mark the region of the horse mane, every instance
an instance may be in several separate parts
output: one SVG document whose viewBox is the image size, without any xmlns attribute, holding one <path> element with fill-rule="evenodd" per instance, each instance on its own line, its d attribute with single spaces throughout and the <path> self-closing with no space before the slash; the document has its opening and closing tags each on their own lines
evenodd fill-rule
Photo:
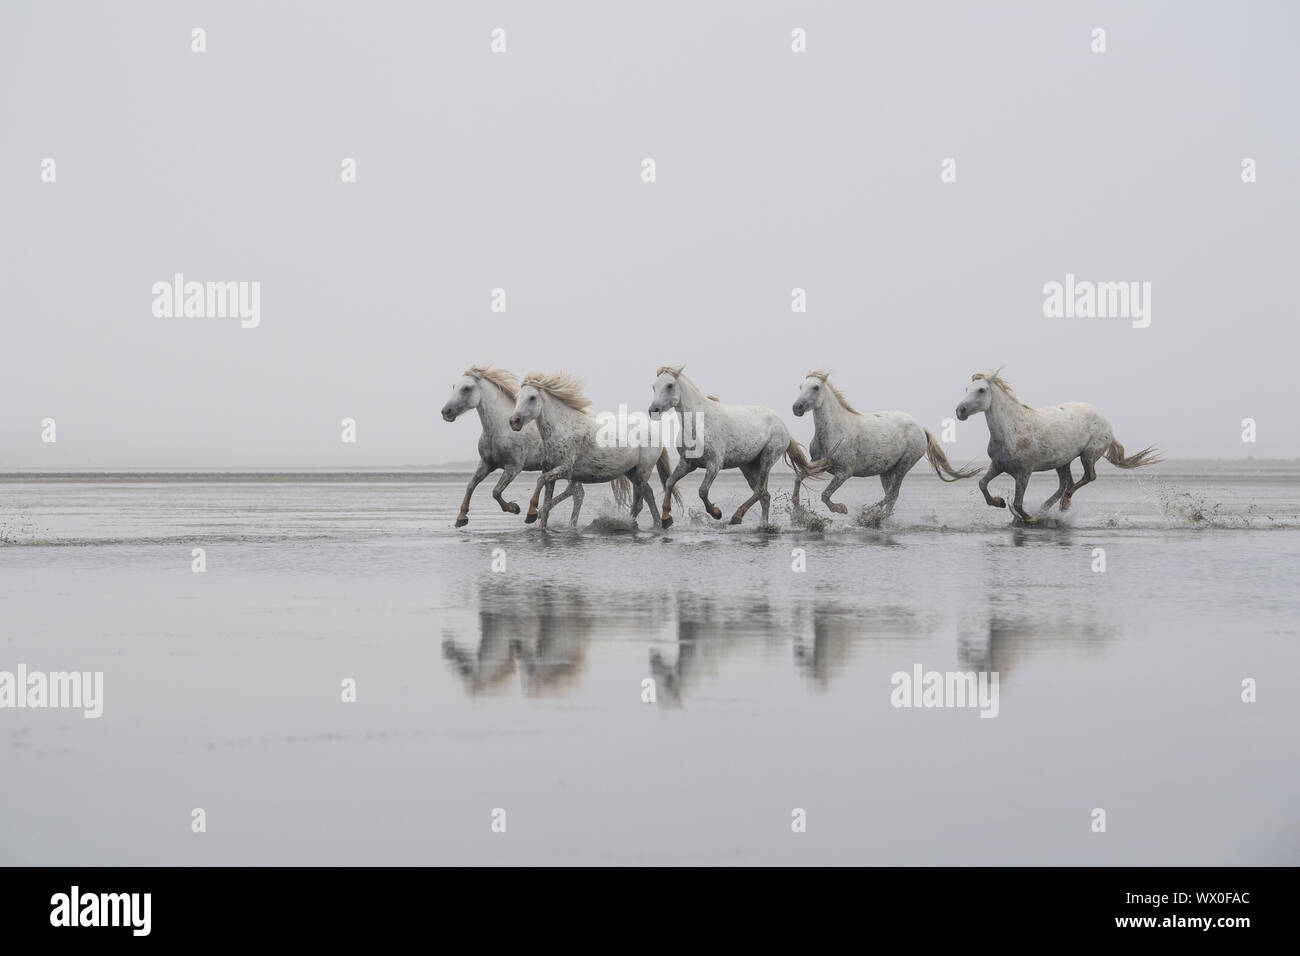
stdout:
<svg viewBox="0 0 1300 956">
<path fill-rule="evenodd" d="M 684 364 L 677 366 L 669 366 L 667 365 L 659 367 L 656 372 L 656 377 L 665 373 L 671 374 L 675 377 L 685 381 L 694 387 L 698 391 L 698 386 L 690 379 L 683 374 Z M 716 395 L 706 394 L 705 397 L 709 400 L 719 404 L 721 400 Z"/>
<path fill-rule="evenodd" d="M 532 373 L 524 378 L 522 385 L 536 388 L 577 411 L 589 414 L 590 400 L 582 393 L 582 383 L 567 372 L 558 372 L 551 374 Z"/>
<path fill-rule="evenodd" d="M 497 369 L 487 366 L 473 365 L 463 373 L 463 375 L 473 377 L 481 381 L 485 381 L 495 386 L 504 393 L 509 399 L 513 400 L 517 399 L 518 383 L 517 377 L 505 369 Z"/>
<path fill-rule="evenodd" d="M 971 381 L 973 381 L 983 378 L 999 388 L 1006 395 L 1022 407 L 1027 408 L 1033 408 L 1020 400 L 1015 394 L 1010 384 L 1000 376 L 1001 368 L 991 373 L 987 373 L 977 372 L 972 374 Z"/>
<path fill-rule="evenodd" d="M 807 373 L 807 377 L 815 377 L 821 380 L 827 387 L 838 401 L 840 405 L 852 414 L 861 416 L 861 413 L 852 407 L 845 396 L 829 379 L 826 371 L 815 370 Z"/>
</svg>

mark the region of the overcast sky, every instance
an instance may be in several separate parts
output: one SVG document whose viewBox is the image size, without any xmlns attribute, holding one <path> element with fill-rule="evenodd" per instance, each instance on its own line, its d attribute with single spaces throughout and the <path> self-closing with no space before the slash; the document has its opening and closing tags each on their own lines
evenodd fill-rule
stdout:
<svg viewBox="0 0 1300 956">
<path fill-rule="evenodd" d="M 1130 449 L 1157 442 L 1172 457 L 1298 457 L 1295 277 L 1300 255 L 1300 60 L 1295 51 L 1300 15 L 1289 3 L 393 3 L 8 3 L 0 7 L 0 249 L 4 366 L 0 378 L 0 469 L 370 466 L 434 463 L 475 457 L 477 417 L 446 425 L 437 412 L 466 365 L 491 362 L 521 373 L 567 368 L 586 381 L 597 408 L 646 407 L 656 366 L 683 362 L 698 385 L 730 402 L 774 406 L 805 441 L 813 425 L 789 412 L 805 371 L 826 367 L 859 410 L 903 408 L 937 431 L 975 370 L 1000 366 L 1026 402 L 1094 401 Z M 156 318 L 152 285 L 180 272 L 188 279 L 261 282 L 260 327 L 244 330 L 237 318 Z M 1043 317 L 1043 286 L 1070 273 L 1082 280 L 1151 282 L 1151 320 Z M 956 459 L 982 455 L 988 436 L 982 418 L 959 424 Z M 357 443 L 340 442 L 341 418 L 357 420 Z M 1257 444 L 1240 441 L 1244 417 L 1258 420 Z M 807 313 L 791 313 L 793 288 L 807 289 Z M 341 182 L 343 158 L 357 159 L 358 182 Z M 506 289 L 507 313 L 489 311 L 495 287 Z M 794 28 L 807 30 L 807 53 L 791 52 Z M 1258 182 L 1242 183 L 1244 157 L 1256 159 Z M 1106 29 L 1106 53 L 1091 52 L 1093 28 Z M 57 421 L 57 443 L 41 442 L 44 418 Z M 205 29 L 207 53 L 191 52 L 193 28 Z M 956 183 L 939 180 L 946 157 L 956 159 Z M 655 159 L 657 182 L 641 182 L 645 157 Z M 496 27 L 505 29 L 506 53 L 490 52 Z M 55 159 L 56 182 L 41 182 L 45 158 Z"/>
</svg>

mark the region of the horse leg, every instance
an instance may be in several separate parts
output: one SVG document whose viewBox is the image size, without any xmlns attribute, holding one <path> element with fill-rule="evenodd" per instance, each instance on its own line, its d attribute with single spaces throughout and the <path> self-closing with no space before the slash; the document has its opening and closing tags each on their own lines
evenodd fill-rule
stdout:
<svg viewBox="0 0 1300 956">
<path fill-rule="evenodd" d="M 716 520 L 721 520 L 722 514 L 721 509 L 709 501 L 708 492 L 720 469 L 718 464 L 710 463 L 706 468 L 706 473 L 701 483 L 699 494 L 709 515 Z"/>
<path fill-rule="evenodd" d="M 571 492 L 573 496 L 573 506 L 569 523 L 571 527 L 576 527 L 585 494 L 583 484 L 571 480 L 565 493 Z"/>
<path fill-rule="evenodd" d="M 471 497 L 474 490 L 492 470 L 486 461 L 481 460 L 468 483 L 458 515 L 455 521 L 455 527 L 461 527 L 468 523 L 468 511 Z"/>
<path fill-rule="evenodd" d="M 656 526 L 662 526 L 660 522 L 656 519 L 655 513 L 656 509 L 654 494 L 649 481 L 646 480 L 641 482 L 639 487 L 640 499 L 638 502 L 643 501 L 648 509 L 652 519 Z"/>
<path fill-rule="evenodd" d="M 892 514 L 898 495 L 902 479 L 910 465 L 903 467 L 897 462 L 893 469 L 879 473 L 879 478 L 884 493 L 882 498 L 863 512 L 862 518 L 870 518 L 873 527 L 878 527 L 885 518 Z"/>
<path fill-rule="evenodd" d="M 629 475 L 628 477 L 632 484 L 631 505 L 631 516 L 634 529 L 637 525 L 637 521 L 640 511 L 644 504 L 640 489 L 641 481 L 637 478 Z"/>
<path fill-rule="evenodd" d="M 546 506 L 548 510 L 551 504 L 551 494 L 555 494 L 555 480 L 564 473 L 564 466 L 557 468 L 553 468 L 549 471 L 543 471 L 537 478 L 537 488 L 533 488 L 533 500 L 528 502 L 528 514 L 524 515 L 524 521 L 527 525 L 537 521 L 537 500 L 545 487 L 546 491 Z M 543 510 L 542 519 L 542 527 L 546 528 L 546 519 L 545 510 Z"/>
<path fill-rule="evenodd" d="M 990 481 L 1003 473 L 1004 469 L 992 462 L 987 471 L 978 483 L 980 489 L 988 505 L 1001 508 L 1007 507 L 1005 501 L 1002 497 L 993 497 L 989 495 L 988 486 Z"/>
<path fill-rule="evenodd" d="M 880 473 L 878 477 L 882 486 L 883 495 L 881 500 L 871 506 L 870 511 L 882 511 L 886 506 L 890 490 L 892 473 L 890 470 Z"/>
<path fill-rule="evenodd" d="M 544 523 L 551 510 L 565 500 L 574 495 L 575 482 L 570 481 L 564 492 L 551 498 L 548 489 L 547 503 L 544 510 L 543 519 Z M 554 488 L 553 484 L 548 487 Z"/>
<path fill-rule="evenodd" d="M 661 515 L 661 528 L 670 527 L 673 521 L 671 511 L 672 492 L 678 482 L 694 468 L 694 463 L 683 454 L 679 459 L 672 473 L 665 484 L 663 505 Z"/>
<path fill-rule="evenodd" d="M 899 496 L 902 482 L 906 475 L 908 469 L 896 469 L 881 476 L 886 493 L 880 504 L 884 509 L 886 515 L 892 514 Z"/>
<path fill-rule="evenodd" d="M 1028 486 L 1031 472 L 1025 471 L 1015 475 L 1015 491 L 1012 507 L 1014 513 L 1027 523 L 1034 521 L 1024 508 L 1024 496 Z"/>
<path fill-rule="evenodd" d="M 521 511 L 517 502 L 506 502 L 503 497 L 503 493 L 508 486 L 518 475 L 522 469 L 514 465 L 508 465 L 503 470 L 503 474 L 494 489 L 493 496 L 500 506 L 503 512 L 517 514 Z"/>
<path fill-rule="evenodd" d="M 851 477 L 851 472 L 834 474 L 821 496 L 823 501 L 831 511 L 840 514 L 848 514 L 848 508 L 845 504 L 831 502 L 831 496 L 837 490 Z"/>
<path fill-rule="evenodd" d="M 731 519 L 731 524 L 740 524 L 749 508 L 755 503 L 762 500 L 763 492 L 759 485 L 759 469 L 752 462 L 738 467 L 754 494 L 739 506 Z"/>
<path fill-rule="evenodd" d="M 552 505 L 556 479 L 551 479 L 546 484 L 544 502 L 539 515 L 539 528 L 543 530 L 547 529 L 550 510 Z"/>
<path fill-rule="evenodd" d="M 649 479 L 653 472 L 653 464 L 650 469 L 643 473 L 639 466 L 625 472 L 624 476 L 630 483 L 631 488 L 630 509 L 633 528 L 638 529 L 638 520 L 641 509 L 647 502 L 646 492 L 650 493 L 649 502 L 652 521 L 652 525 L 657 524 L 655 516 L 655 507 L 652 490 L 649 485 Z"/>
<path fill-rule="evenodd" d="M 803 508 L 800 496 L 803 477 L 802 473 L 798 469 L 794 469 L 795 481 L 793 491 L 793 499 L 794 507 L 796 512 L 803 510 Z"/>
<path fill-rule="evenodd" d="M 540 494 L 546 482 L 545 471 L 539 477 L 536 483 L 534 491 L 529 503 L 529 507 L 525 517 L 525 523 L 534 523 L 537 519 Z"/>
<path fill-rule="evenodd" d="M 1062 511 L 1067 510 L 1070 506 L 1073 494 L 1080 488 L 1096 479 L 1095 467 L 1096 459 L 1083 456 L 1081 460 L 1084 472 L 1083 476 L 1078 482 L 1074 483 L 1063 493 L 1060 506 Z"/>
<path fill-rule="evenodd" d="M 1069 463 L 1056 470 L 1059 478 L 1059 486 L 1057 491 L 1043 503 L 1040 509 L 1040 513 L 1048 511 L 1062 496 L 1070 487 L 1072 483 L 1072 478 L 1070 464 Z"/>
<path fill-rule="evenodd" d="M 764 525 L 768 524 L 770 511 L 771 497 L 768 487 L 771 469 L 775 462 L 777 456 L 775 456 L 767 463 L 767 467 L 760 473 L 757 490 L 761 493 L 762 520 Z"/>
</svg>

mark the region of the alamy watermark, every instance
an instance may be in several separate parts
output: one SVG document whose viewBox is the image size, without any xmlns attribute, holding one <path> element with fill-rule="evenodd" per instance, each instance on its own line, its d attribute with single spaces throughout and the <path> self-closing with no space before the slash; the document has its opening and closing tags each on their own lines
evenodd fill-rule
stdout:
<svg viewBox="0 0 1300 956">
<path fill-rule="evenodd" d="M 152 314 L 159 318 L 239 318 L 242 329 L 257 328 L 260 324 L 260 281 L 186 281 L 182 273 L 176 273 L 171 281 L 163 280 L 154 283 L 151 290 L 153 295 Z"/>
<path fill-rule="evenodd" d="M 1151 282 L 1125 281 L 1094 282 L 1089 280 L 1076 280 L 1074 273 L 1067 273 L 1064 282 L 1050 281 L 1043 286 L 1043 315 L 1049 318 L 1131 318 L 1133 328 L 1147 328 L 1151 323 Z"/>
<path fill-rule="evenodd" d="M 50 925 L 56 927 L 130 927 L 134 936 L 148 936 L 151 931 L 151 893 L 83 893 L 78 885 L 72 885 L 69 893 L 56 893 L 51 898 Z"/>
<path fill-rule="evenodd" d="M 15 672 L 0 670 L 0 708 L 66 709 L 81 709 L 85 719 L 99 718 L 103 711 L 103 672 L 52 672 L 28 671 L 25 665 L 20 663 Z"/>
<path fill-rule="evenodd" d="M 999 672 L 955 672 L 923 671 L 922 664 L 916 663 L 911 672 L 899 671 L 893 674 L 890 681 L 892 688 L 890 702 L 894 708 L 979 708 L 981 718 L 996 718 L 999 712 Z"/>
<path fill-rule="evenodd" d="M 664 415 L 655 421 L 647 413 L 629 411 L 627 404 L 619 404 L 617 412 L 602 411 L 595 415 L 598 426 L 596 438 L 598 447 L 668 447 L 681 448 L 683 457 L 698 458 L 704 453 L 704 422 L 702 413 Z"/>
</svg>

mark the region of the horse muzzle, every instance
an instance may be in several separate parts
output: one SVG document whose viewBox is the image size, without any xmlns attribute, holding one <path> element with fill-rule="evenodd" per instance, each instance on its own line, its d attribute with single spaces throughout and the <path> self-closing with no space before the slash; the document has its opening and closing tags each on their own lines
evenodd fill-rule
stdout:
<svg viewBox="0 0 1300 956">
<path fill-rule="evenodd" d="M 802 402 L 796 402 L 792 407 L 792 412 L 796 417 L 800 417 L 805 413 L 806 409 Z"/>
<path fill-rule="evenodd" d="M 450 407 L 445 407 L 441 412 L 441 416 L 445 422 L 455 422 L 457 415 L 451 411 Z"/>
<path fill-rule="evenodd" d="M 650 419 L 654 421 L 658 421 L 663 413 L 657 403 L 650 406 L 647 413 Z"/>
<path fill-rule="evenodd" d="M 964 421 L 970 416 L 964 406 L 958 406 L 955 411 L 955 415 L 959 421 Z"/>
<path fill-rule="evenodd" d="M 508 422 L 509 426 L 513 431 L 518 432 L 523 428 L 523 421 L 517 416 L 511 416 Z"/>
</svg>

